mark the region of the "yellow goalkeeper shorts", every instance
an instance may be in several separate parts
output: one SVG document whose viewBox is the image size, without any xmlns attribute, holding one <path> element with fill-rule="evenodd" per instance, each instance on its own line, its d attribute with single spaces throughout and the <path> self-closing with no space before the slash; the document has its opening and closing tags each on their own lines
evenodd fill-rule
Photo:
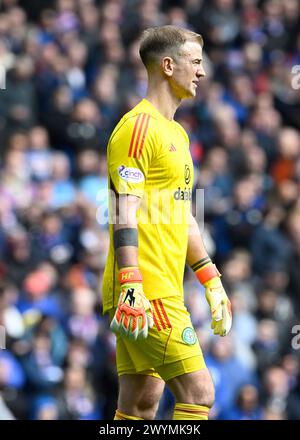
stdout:
<svg viewBox="0 0 300 440">
<path fill-rule="evenodd" d="M 197 371 L 206 367 L 201 348 L 196 334 L 191 321 L 190 315 L 185 306 L 182 298 L 178 296 L 174 296 L 161 299 L 152 300 L 151 303 L 153 312 L 154 324 L 146 339 L 137 341 L 130 341 L 118 335 L 116 343 L 116 360 L 118 375 L 131 374 L 141 374 L 159 377 L 166 381 L 183 374 Z M 115 310 L 110 310 L 110 318 L 112 319 Z"/>
</svg>

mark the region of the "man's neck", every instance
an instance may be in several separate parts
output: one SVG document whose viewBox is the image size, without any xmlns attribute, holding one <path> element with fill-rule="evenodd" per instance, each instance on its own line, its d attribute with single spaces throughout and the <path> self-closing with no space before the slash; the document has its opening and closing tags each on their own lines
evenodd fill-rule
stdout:
<svg viewBox="0 0 300 440">
<path fill-rule="evenodd" d="M 176 111 L 180 104 L 181 100 L 176 99 L 170 92 L 168 88 L 164 87 L 162 84 L 161 87 L 158 85 L 151 86 L 150 83 L 147 92 L 146 98 L 163 116 L 169 120 L 173 120 Z"/>
</svg>

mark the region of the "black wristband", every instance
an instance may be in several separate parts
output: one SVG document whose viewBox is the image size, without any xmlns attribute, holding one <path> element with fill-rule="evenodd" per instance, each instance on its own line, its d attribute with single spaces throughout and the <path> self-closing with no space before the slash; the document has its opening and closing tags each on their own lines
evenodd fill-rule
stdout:
<svg viewBox="0 0 300 440">
<path fill-rule="evenodd" d="M 114 248 L 115 250 L 121 247 L 126 246 L 133 246 L 138 247 L 138 233 L 137 228 L 123 228 L 125 229 L 120 229 L 115 231 L 114 234 Z"/>
<path fill-rule="evenodd" d="M 210 257 L 205 257 L 201 259 L 194 263 L 191 267 L 194 272 L 198 270 L 205 265 L 211 261 Z"/>
</svg>

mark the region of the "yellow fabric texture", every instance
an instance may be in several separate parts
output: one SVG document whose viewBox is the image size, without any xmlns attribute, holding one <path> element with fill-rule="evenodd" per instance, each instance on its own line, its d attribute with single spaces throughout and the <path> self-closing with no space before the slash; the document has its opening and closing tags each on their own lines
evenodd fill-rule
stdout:
<svg viewBox="0 0 300 440">
<path fill-rule="evenodd" d="M 188 136 L 182 126 L 173 120 L 169 120 L 160 114 L 150 102 L 144 99 L 122 118 L 114 130 L 109 141 L 107 151 L 109 187 L 119 194 L 131 194 L 141 198 L 141 204 L 138 214 L 138 230 L 139 264 L 143 279 L 144 293 L 149 300 L 163 298 L 172 295 L 183 296 L 183 279 L 188 239 L 188 230 L 193 178 L 193 165 L 190 153 Z M 118 270 L 113 247 L 113 229 L 110 223 L 110 247 L 103 279 L 103 313 L 117 305 L 120 293 Z M 110 199 L 110 219 L 113 223 L 114 200 Z"/>
<path fill-rule="evenodd" d="M 203 406 L 191 404 L 181 403 L 176 403 L 173 414 L 173 420 L 208 420 L 208 417 L 209 409 L 207 406 Z"/>
<path fill-rule="evenodd" d="M 118 410 L 116 410 L 114 420 L 143 420 L 142 418 L 133 416 L 130 416 L 123 413 Z"/>
</svg>

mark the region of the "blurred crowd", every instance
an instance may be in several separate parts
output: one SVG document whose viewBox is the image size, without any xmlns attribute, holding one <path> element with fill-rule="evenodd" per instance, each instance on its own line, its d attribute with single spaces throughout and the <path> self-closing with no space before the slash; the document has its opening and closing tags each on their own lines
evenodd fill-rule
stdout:
<svg viewBox="0 0 300 440">
<path fill-rule="evenodd" d="M 0 5 L 0 68 L 7 78 L 0 92 L 0 325 L 5 328 L 6 349 L 0 349 L 0 419 L 112 419 L 116 404 L 117 380 L 115 368 L 115 340 L 101 311 L 101 283 L 108 247 L 106 145 L 111 131 L 122 115 L 145 96 L 147 77 L 138 55 L 138 38 L 142 30 L 150 26 L 172 24 L 189 28 L 203 35 L 206 76 L 195 100 L 186 102 L 177 112 L 176 118 L 189 133 L 195 170 L 195 189 L 204 188 L 203 234 L 208 251 L 222 273 L 222 280 L 233 305 L 234 321 L 232 332 L 225 338 L 213 336 L 210 327 L 210 317 L 203 290 L 188 268 L 185 277 L 186 301 L 216 387 L 216 401 L 210 416 L 216 419 L 300 419 L 300 345 L 297 331 L 300 321 L 300 80 L 295 73 L 300 62 L 300 6 L 298 0 L 47 0 L 1 0 Z M 173 403 L 171 394 L 166 387 L 159 409 L 158 418 L 170 418 Z"/>
</svg>

